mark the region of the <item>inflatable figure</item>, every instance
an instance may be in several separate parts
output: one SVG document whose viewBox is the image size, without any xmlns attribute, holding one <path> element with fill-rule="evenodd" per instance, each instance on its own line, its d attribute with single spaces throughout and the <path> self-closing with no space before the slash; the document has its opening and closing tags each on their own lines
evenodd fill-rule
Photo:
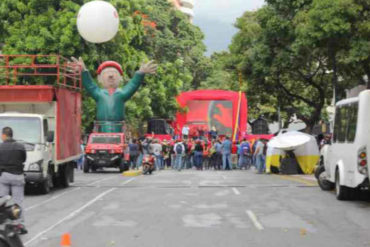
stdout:
<svg viewBox="0 0 370 247">
<path fill-rule="evenodd" d="M 72 58 L 73 62 L 78 63 L 82 68 L 82 84 L 89 94 L 96 101 L 97 109 L 96 119 L 99 124 L 99 132 L 122 132 L 122 123 L 125 119 L 124 110 L 125 102 L 131 98 L 143 82 L 145 74 L 155 74 L 158 66 L 152 61 L 142 65 L 131 80 L 127 84 L 120 88 L 119 85 L 122 81 L 123 70 L 117 62 L 109 61 L 104 62 L 99 66 L 97 71 L 98 77 L 98 81 L 102 84 L 103 88 L 101 88 L 94 82 L 81 57 L 78 59 Z"/>
</svg>

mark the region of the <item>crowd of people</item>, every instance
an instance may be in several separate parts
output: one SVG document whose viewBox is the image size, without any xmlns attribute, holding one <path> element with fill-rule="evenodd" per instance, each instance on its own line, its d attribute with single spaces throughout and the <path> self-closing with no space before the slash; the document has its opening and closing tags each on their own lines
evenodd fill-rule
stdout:
<svg viewBox="0 0 370 247">
<path fill-rule="evenodd" d="M 227 136 L 222 137 L 214 136 L 210 138 L 200 138 L 198 137 L 192 138 L 187 137 L 183 139 L 169 140 L 160 140 L 152 137 L 148 137 L 139 139 L 132 139 L 128 145 L 126 152 L 129 154 L 130 169 L 137 169 L 141 166 L 144 155 L 154 155 L 155 159 L 155 166 L 156 170 L 160 170 L 172 168 L 179 171 L 183 169 L 194 169 L 199 170 L 208 169 L 221 170 L 244 169 L 249 169 L 252 165 L 256 168 L 258 173 L 263 173 L 265 169 L 265 164 L 267 145 L 267 141 L 263 139 L 251 141 L 244 139 L 241 141 L 233 141 Z"/>
</svg>

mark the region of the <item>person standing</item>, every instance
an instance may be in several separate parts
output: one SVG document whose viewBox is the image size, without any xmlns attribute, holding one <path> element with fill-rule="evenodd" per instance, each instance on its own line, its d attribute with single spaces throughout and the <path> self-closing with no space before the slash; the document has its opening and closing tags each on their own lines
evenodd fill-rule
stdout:
<svg viewBox="0 0 370 247">
<path fill-rule="evenodd" d="M 195 166 L 197 170 L 202 170 L 203 166 L 203 151 L 204 149 L 202 145 L 200 140 L 197 140 L 194 150 L 194 166 Z"/>
<path fill-rule="evenodd" d="M 174 146 L 174 150 L 173 148 L 175 155 L 175 163 L 173 168 L 179 170 L 177 171 L 181 171 L 182 167 L 182 159 L 183 155 L 185 152 L 185 147 L 181 141 L 182 140 L 176 140 L 176 144 Z"/>
<path fill-rule="evenodd" d="M 3 142 L 0 145 L 0 174 L 1 172 L 0 181 L 0 195 L 1 197 L 12 194 L 12 200 L 22 208 L 24 197 L 24 190 L 25 180 L 23 168 L 27 156 L 25 148 L 21 143 L 16 142 L 13 138 L 13 130 L 9 127 L 4 127 L 2 130 L 2 134 L 1 138 Z M 24 225 L 24 212 L 22 209 L 20 220 L 18 227 L 21 234 L 26 234 L 27 231 Z"/>
<path fill-rule="evenodd" d="M 163 160 L 164 168 L 168 168 L 171 166 L 170 162 L 171 164 L 170 149 L 170 144 L 166 141 L 168 140 L 163 140 L 162 145 Z"/>
<path fill-rule="evenodd" d="M 136 168 L 140 168 L 140 167 L 142 164 L 143 157 L 144 155 L 144 151 L 142 143 L 142 140 L 138 140 L 138 154 L 139 152 L 136 164 Z"/>
<path fill-rule="evenodd" d="M 251 147 L 249 142 L 244 138 L 241 144 L 240 143 L 239 154 L 239 161 L 238 168 L 241 169 L 244 167 L 246 168 L 244 169 L 249 169 L 251 165 Z"/>
<path fill-rule="evenodd" d="M 218 138 L 214 146 L 215 148 L 215 158 L 214 169 L 221 170 L 221 166 L 223 161 L 222 160 L 222 144 L 220 140 Z"/>
<path fill-rule="evenodd" d="M 217 138 L 217 130 L 215 126 L 212 126 L 211 131 L 209 131 L 209 136 L 212 140 L 216 140 Z"/>
<path fill-rule="evenodd" d="M 182 138 L 184 139 L 188 139 L 189 133 L 189 129 L 188 125 L 184 125 L 182 129 Z"/>
<path fill-rule="evenodd" d="M 258 174 L 262 174 L 264 170 L 265 162 L 265 152 L 266 146 L 265 140 L 261 139 L 257 141 L 256 148 L 254 155 L 256 159 L 256 165 Z"/>
<path fill-rule="evenodd" d="M 129 144 L 130 163 L 131 169 L 136 169 L 137 167 L 137 161 L 139 154 L 139 149 L 136 138 L 131 141 L 133 142 Z"/>
<path fill-rule="evenodd" d="M 230 169 L 228 170 L 232 170 L 231 154 L 232 142 L 231 142 L 229 137 L 227 135 L 225 139 L 222 143 L 222 156 L 223 170 Z"/>
<path fill-rule="evenodd" d="M 151 148 L 153 155 L 154 153 L 155 159 L 155 163 L 156 169 L 158 172 L 161 168 L 162 162 L 162 146 L 157 139 L 155 139 L 153 144 L 151 144 Z"/>
</svg>

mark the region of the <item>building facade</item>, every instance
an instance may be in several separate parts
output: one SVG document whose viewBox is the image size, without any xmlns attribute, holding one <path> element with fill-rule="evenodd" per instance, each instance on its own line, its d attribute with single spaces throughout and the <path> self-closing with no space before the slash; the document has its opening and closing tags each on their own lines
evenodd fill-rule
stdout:
<svg viewBox="0 0 370 247">
<path fill-rule="evenodd" d="M 194 10 L 193 12 L 194 4 L 194 0 L 169 0 L 175 7 L 175 8 L 179 10 L 188 16 L 190 21 L 192 22 L 194 15 Z"/>
</svg>

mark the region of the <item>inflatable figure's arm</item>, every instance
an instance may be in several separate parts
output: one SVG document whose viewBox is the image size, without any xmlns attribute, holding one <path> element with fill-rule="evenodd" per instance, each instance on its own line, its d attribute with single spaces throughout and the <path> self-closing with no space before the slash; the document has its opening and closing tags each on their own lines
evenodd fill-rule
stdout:
<svg viewBox="0 0 370 247">
<path fill-rule="evenodd" d="M 99 93 L 101 89 L 98 87 L 92 78 L 88 70 L 84 70 L 82 73 L 82 82 L 83 86 L 92 97 L 96 100 L 98 99 Z"/>
<path fill-rule="evenodd" d="M 139 71 L 137 72 L 136 72 L 134 77 L 122 88 L 122 94 L 123 98 L 125 101 L 132 97 L 132 96 L 138 89 L 142 83 L 144 79 L 145 74 Z"/>
<path fill-rule="evenodd" d="M 94 99 L 97 100 L 98 98 L 99 93 L 101 89 L 99 88 L 93 80 L 89 72 L 86 67 L 84 62 L 82 58 L 80 56 L 79 59 L 77 59 L 75 57 L 71 57 L 71 60 L 79 66 L 82 70 L 82 82 L 83 86 Z"/>
<path fill-rule="evenodd" d="M 140 68 L 139 71 L 136 72 L 134 77 L 129 81 L 129 83 L 124 86 L 122 91 L 123 99 L 125 101 L 129 99 L 138 89 L 142 83 L 144 79 L 145 74 L 155 74 L 158 66 L 156 65 L 154 61 L 151 61 L 147 63 L 143 63 Z"/>
</svg>

